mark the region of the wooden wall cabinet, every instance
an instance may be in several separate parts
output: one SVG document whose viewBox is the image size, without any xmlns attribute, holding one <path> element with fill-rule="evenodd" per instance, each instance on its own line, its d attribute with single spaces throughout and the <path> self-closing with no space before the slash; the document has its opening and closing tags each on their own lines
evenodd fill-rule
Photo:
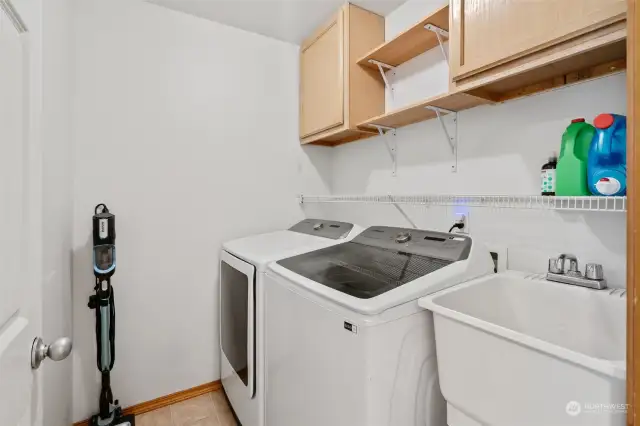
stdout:
<svg viewBox="0 0 640 426">
<path fill-rule="evenodd" d="M 300 138 L 302 144 L 312 143 L 327 145 L 336 145 L 370 136 L 372 132 L 356 128 L 356 124 L 385 112 L 385 87 L 377 71 L 357 65 L 357 60 L 369 51 L 384 42 L 384 18 L 380 16 L 350 4 L 346 4 L 333 16 L 331 20 L 302 43 L 300 57 Z"/>
<path fill-rule="evenodd" d="M 570 40 L 626 19 L 626 0 L 545 0 L 541 1 L 473 0 L 451 0 L 450 27 L 450 64 L 452 81 L 456 82 L 478 73 Z"/>
</svg>

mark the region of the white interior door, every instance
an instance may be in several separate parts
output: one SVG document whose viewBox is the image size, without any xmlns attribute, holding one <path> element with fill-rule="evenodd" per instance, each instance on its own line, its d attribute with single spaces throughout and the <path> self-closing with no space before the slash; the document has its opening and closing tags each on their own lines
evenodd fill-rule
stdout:
<svg viewBox="0 0 640 426">
<path fill-rule="evenodd" d="M 9 0 L 0 0 L 0 426 L 58 426 L 43 419 L 42 398 L 42 378 L 32 366 L 32 348 L 34 340 L 42 331 L 42 272 L 41 186 L 42 168 L 37 126 L 41 109 L 41 87 L 35 87 L 42 76 L 40 56 L 42 47 L 28 31 L 30 20 L 40 24 L 41 2 L 17 0 L 25 12 L 20 16 Z M 43 345 L 39 354 L 60 358 L 70 351 L 70 340 L 54 346 L 51 352 Z"/>
<path fill-rule="evenodd" d="M 25 34 L 16 21 L 8 16 L 8 7 L 5 3 L 0 13 L 0 62 L 2 69 L 0 76 L 0 411 L 3 425 L 32 425 L 31 404 L 34 381 L 30 361 L 30 352 L 32 340 L 39 331 L 39 325 L 33 311 L 38 306 L 29 300 L 40 300 L 33 292 L 41 290 L 31 280 L 24 267 L 28 261 L 25 257 L 29 251 L 27 233 L 28 224 L 25 220 L 28 201 L 24 183 L 28 170 L 28 76 Z"/>
</svg>

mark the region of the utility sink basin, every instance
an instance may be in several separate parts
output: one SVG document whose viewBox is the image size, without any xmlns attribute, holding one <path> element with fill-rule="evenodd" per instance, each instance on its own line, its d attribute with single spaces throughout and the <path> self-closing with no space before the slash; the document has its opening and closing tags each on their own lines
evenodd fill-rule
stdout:
<svg viewBox="0 0 640 426">
<path fill-rule="evenodd" d="M 626 299 L 622 290 L 594 290 L 546 281 L 540 275 L 532 276 L 514 271 L 488 276 L 421 298 L 418 304 L 434 313 L 435 336 L 439 377 L 442 392 L 447 402 L 447 421 L 449 426 L 620 426 L 625 424 L 625 393 Z"/>
</svg>

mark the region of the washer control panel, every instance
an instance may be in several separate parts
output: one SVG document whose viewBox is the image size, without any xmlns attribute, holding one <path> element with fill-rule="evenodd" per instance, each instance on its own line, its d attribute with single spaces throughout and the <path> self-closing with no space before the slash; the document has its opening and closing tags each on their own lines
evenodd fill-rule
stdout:
<svg viewBox="0 0 640 426">
<path fill-rule="evenodd" d="M 454 261 L 467 259 L 472 245 L 472 240 L 469 236 L 433 231 L 414 229 L 378 226 L 368 228 L 355 238 L 351 242 L 369 245 L 396 251 Z"/>
</svg>

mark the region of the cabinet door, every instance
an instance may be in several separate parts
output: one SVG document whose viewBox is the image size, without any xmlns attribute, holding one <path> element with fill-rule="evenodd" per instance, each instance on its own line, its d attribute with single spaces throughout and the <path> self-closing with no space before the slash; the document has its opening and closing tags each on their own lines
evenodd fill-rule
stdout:
<svg viewBox="0 0 640 426">
<path fill-rule="evenodd" d="M 300 116 L 300 136 L 304 137 L 344 124 L 344 56 L 343 11 L 341 10 L 326 26 L 321 29 L 301 47 Z"/>
<path fill-rule="evenodd" d="M 451 72 L 454 81 L 472 74 L 492 67 L 594 30 L 625 18 L 626 0 L 451 0 Z"/>
</svg>

